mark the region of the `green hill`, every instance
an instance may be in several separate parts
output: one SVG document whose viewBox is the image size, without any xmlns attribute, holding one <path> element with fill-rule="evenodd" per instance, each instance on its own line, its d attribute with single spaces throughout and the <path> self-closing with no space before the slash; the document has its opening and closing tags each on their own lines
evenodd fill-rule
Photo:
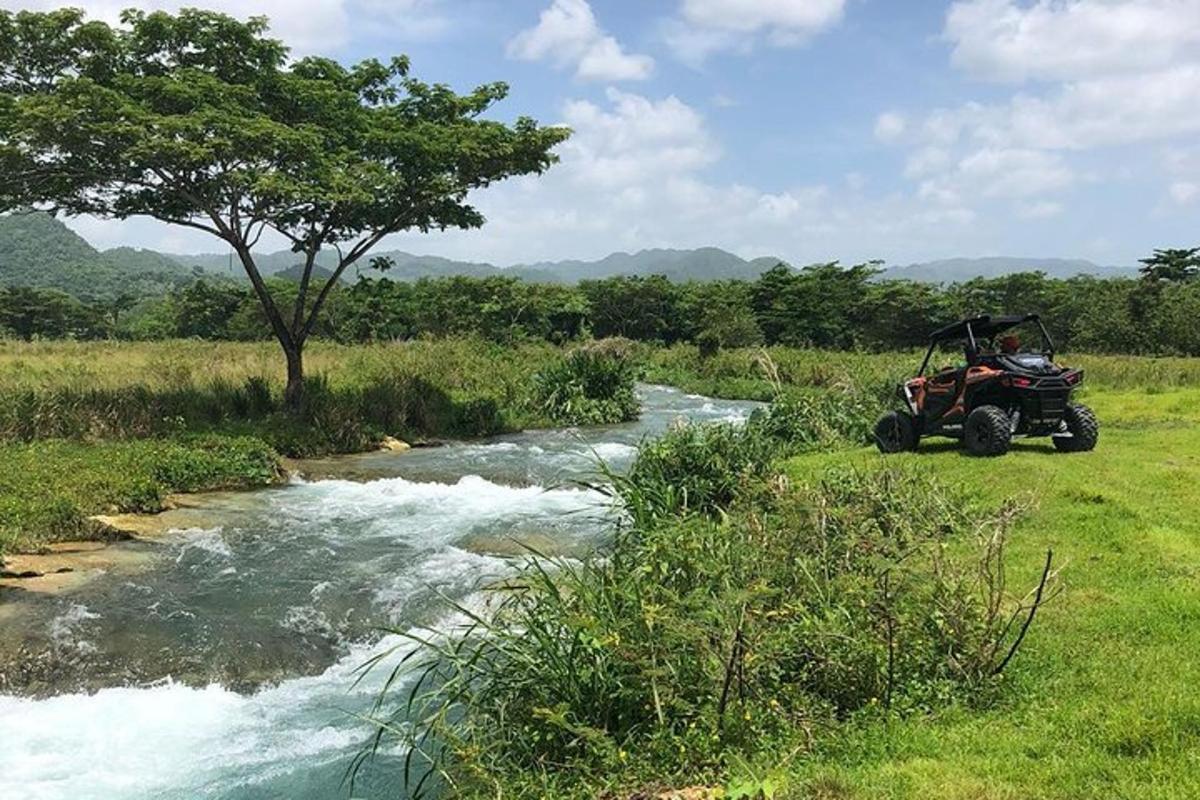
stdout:
<svg viewBox="0 0 1200 800">
<path fill-rule="evenodd" d="M 0 287 L 26 287 L 58 289 L 81 299 L 110 299 L 122 294 L 141 296 L 160 295 L 197 277 L 194 271 L 154 251 L 123 248 L 100 252 L 59 220 L 44 213 L 17 213 L 0 216 Z"/>
</svg>

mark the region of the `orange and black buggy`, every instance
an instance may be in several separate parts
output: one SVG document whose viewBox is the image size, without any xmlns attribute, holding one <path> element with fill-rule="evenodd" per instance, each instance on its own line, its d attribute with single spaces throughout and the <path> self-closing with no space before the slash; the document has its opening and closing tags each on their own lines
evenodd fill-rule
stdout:
<svg viewBox="0 0 1200 800">
<path fill-rule="evenodd" d="M 961 439 L 967 451 L 974 455 L 1000 455 L 1007 452 L 1013 437 L 1049 436 L 1057 449 L 1066 452 L 1092 451 L 1098 440 L 1099 424 L 1090 408 L 1072 402 L 1072 392 L 1083 380 L 1083 371 L 1055 364 L 1053 341 L 1037 314 L 1021 316 L 983 316 L 963 320 L 935 331 L 919 373 L 899 388 L 908 408 L 883 415 L 873 432 L 880 451 L 887 453 L 915 450 L 921 438 L 936 435 Z M 925 375 L 934 356 L 952 346 L 961 346 L 965 362 Z M 1041 350 L 1025 350 L 1014 333 L 1021 325 L 1035 327 L 1041 339 Z"/>
</svg>

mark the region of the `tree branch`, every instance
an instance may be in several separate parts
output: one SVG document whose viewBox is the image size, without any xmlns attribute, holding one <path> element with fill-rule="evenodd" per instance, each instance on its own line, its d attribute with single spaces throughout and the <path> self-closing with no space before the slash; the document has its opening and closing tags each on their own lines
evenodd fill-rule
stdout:
<svg viewBox="0 0 1200 800">
<path fill-rule="evenodd" d="M 299 340 L 302 344 L 308 337 L 314 328 L 319 313 L 333 288 L 337 284 L 345 270 L 363 256 L 385 236 L 400 229 L 403 220 L 398 219 L 393 224 L 378 230 L 358 242 L 341 260 L 338 266 L 323 287 L 316 300 L 305 324 Z"/>
<path fill-rule="evenodd" d="M 1017 636 L 1003 660 L 993 670 L 993 675 L 999 675 L 1006 667 L 1018 651 L 1031 625 L 1038 610 L 1042 604 L 1044 591 L 1050 578 L 1053 554 L 1052 550 L 1048 548 L 1043 572 L 1027 616 Z"/>
</svg>

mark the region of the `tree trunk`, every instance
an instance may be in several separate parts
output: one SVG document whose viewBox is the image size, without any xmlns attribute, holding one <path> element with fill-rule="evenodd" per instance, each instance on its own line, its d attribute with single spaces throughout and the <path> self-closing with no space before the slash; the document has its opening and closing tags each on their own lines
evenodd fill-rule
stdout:
<svg viewBox="0 0 1200 800">
<path fill-rule="evenodd" d="M 298 412 L 303 401 L 304 380 L 302 354 L 302 345 L 291 346 L 285 345 L 283 347 L 287 362 L 287 381 L 284 398 L 286 409 L 292 413 Z"/>
</svg>

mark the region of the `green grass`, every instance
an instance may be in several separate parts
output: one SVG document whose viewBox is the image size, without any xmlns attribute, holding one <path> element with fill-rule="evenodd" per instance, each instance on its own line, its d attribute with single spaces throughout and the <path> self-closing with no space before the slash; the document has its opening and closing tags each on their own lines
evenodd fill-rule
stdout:
<svg viewBox="0 0 1200 800">
<path fill-rule="evenodd" d="M 52 541 L 84 537 L 96 532 L 86 517 L 100 513 L 161 511 L 169 493 L 259 487 L 278 481 L 282 475 L 276 453 L 258 439 L 208 436 L 175 441 L 147 440 L 86 444 L 55 439 L 31 444 L 0 444 L 0 556 L 7 550 L 31 550 Z"/>
<path fill-rule="evenodd" d="M 796 481 L 809 480 L 835 462 L 912 464 L 987 499 L 1025 491 L 1036 499 L 1036 507 L 1016 524 L 1009 551 L 1015 575 L 1035 572 L 1047 546 L 1054 549 L 1068 590 L 1043 612 L 1011 677 L 1017 686 L 1003 705 L 985 712 L 955 708 L 933 716 L 896 720 L 862 719 L 793 767 L 793 796 L 844 798 L 1097 798 L 1195 798 L 1200 792 L 1200 615 L 1200 391 L 1174 389 L 1159 393 L 1091 391 L 1088 398 L 1104 424 L 1099 448 L 1091 454 L 1059 455 L 1044 441 L 1022 442 L 1005 458 L 981 460 L 964 457 L 956 448 L 930 440 L 918 453 L 883 458 L 866 449 L 850 453 L 805 455 L 788 461 L 787 472 Z"/>
<path fill-rule="evenodd" d="M 355 346 L 313 343 L 306 358 L 310 386 L 301 422 L 282 412 L 283 362 L 277 348 L 267 343 L 214 343 L 183 341 L 156 343 L 0 343 L 0 441 L 35 441 L 49 437 L 88 441 L 175 436 L 185 433 L 216 433 L 258 436 L 286 455 L 311 455 L 367 449 L 387 435 L 410 438 L 480 435 L 550 424 L 550 418 L 532 400 L 534 375 L 561 360 L 561 351 L 544 343 L 507 347 L 466 339 Z"/>
</svg>

